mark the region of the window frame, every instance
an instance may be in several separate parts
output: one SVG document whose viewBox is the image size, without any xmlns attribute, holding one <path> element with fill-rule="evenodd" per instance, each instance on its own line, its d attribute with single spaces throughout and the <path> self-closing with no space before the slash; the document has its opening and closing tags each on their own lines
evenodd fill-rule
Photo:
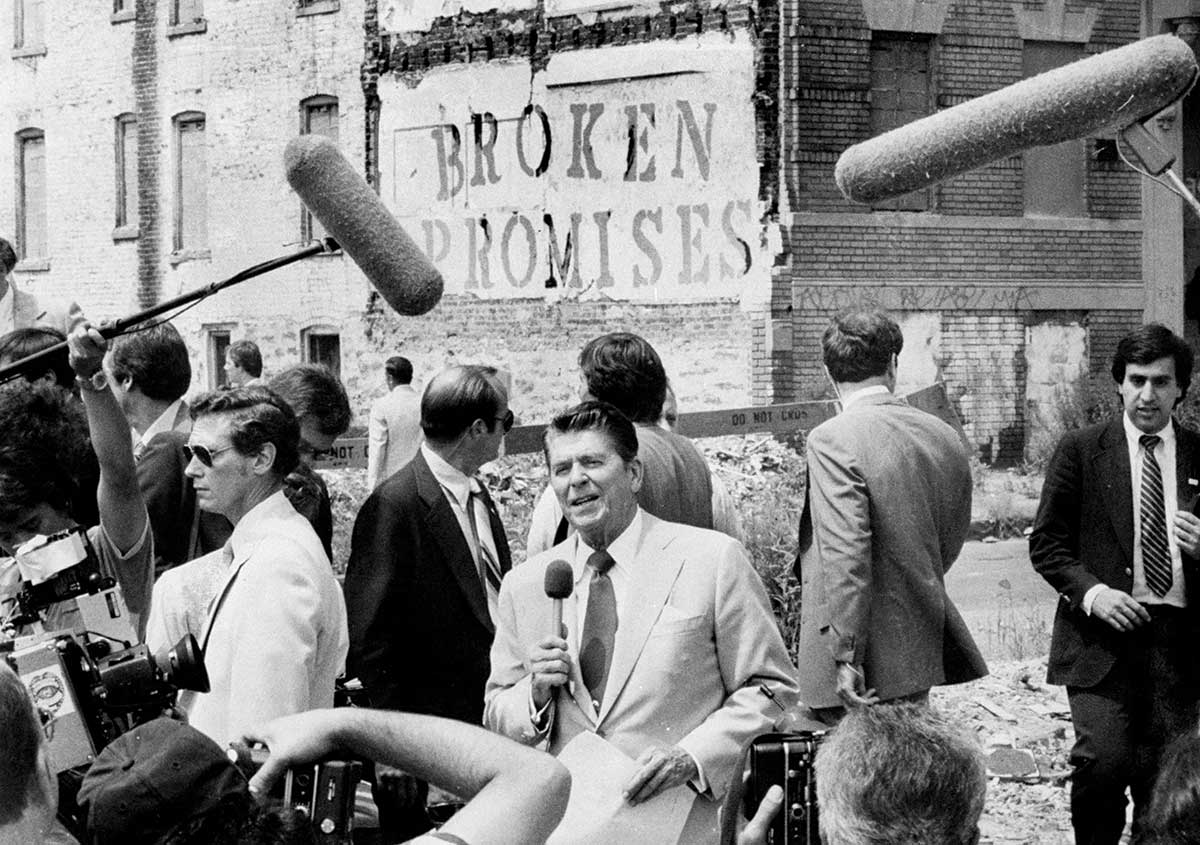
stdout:
<svg viewBox="0 0 1200 845">
<path fill-rule="evenodd" d="M 114 237 L 127 238 L 137 237 L 140 224 L 137 184 L 138 176 L 137 129 L 138 122 L 136 114 L 127 111 L 114 117 Z M 134 143 L 133 156 L 133 186 L 130 185 L 127 176 L 129 148 L 128 143 L 131 137 Z"/>
<path fill-rule="evenodd" d="M 301 359 L 303 363 L 322 364 L 328 367 L 336 377 L 340 379 L 342 353 L 341 355 L 340 332 L 336 326 L 325 324 L 321 324 L 303 328 L 300 333 L 301 345 Z M 320 344 L 322 338 L 333 338 L 337 347 L 337 354 L 332 364 L 313 356 L 314 345 Z"/>
<path fill-rule="evenodd" d="M 43 262 L 47 259 L 49 250 L 48 211 L 48 196 L 45 131 L 38 127 L 27 127 L 15 133 L 15 177 L 16 181 L 15 200 L 16 223 L 15 230 L 15 250 L 20 261 Z M 42 145 L 42 170 L 41 174 L 42 192 L 40 212 L 40 223 L 44 249 L 43 254 L 30 254 L 29 242 L 30 205 L 28 191 L 29 176 L 27 160 L 28 144 L 36 141 Z"/>
<path fill-rule="evenodd" d="M 223 387 L 229 383 L 228 374 L 225 369 L 226 352 L 232 343 L 233 324 L 222 323 L 202 326 L 205 339 L 205 352 L 208 369 L 207 378 L 209 390 L 214 390 Z"/>
<path fill-rule="evenodd" d="M 195 111 L 184 111 L 172 117 L 174 157 L 172 218 L 173 232 L 173 253 L 185 255 L 201 253 L 206 255 L 209 249 L 208 234 L 208 205 L 207 190 L 208 186 L 207 157 L 206 153 L 203 167 L 204 215 L 203 227 L 204 237 L 204 244 L 192 244 L 184 243 L 184 228 L 187 218 L 185 214 L 184 177 L 184 133 L 197 130 L 186 128 L 199 126 L 199 132 L 203 135 L 207 152 L 207 120 L 205 112 Z"/>
<path fill-rule="evenodd" d="M 312 134 L 312 116 L 322 110 L 332 109 L 333 118 L 332 123 L 333 132 L 318 133 L 331 139 L 337 146 L 340 142 L 340 101 L 335 95 L 317 94 L 302 99 L 299 104 L 299 131 L 301 135 Z M 301 202 L 300 209 L 300 242 L 306 244 L 328 236 L 319 221 L 315 221 L 306 207 Z M 320 236 L 314 235 L 314 226 L 320 229 Z"/>
<path fill-rule="evenodd" d="M 928 33 L 877 30 L 872 32 L 869 48 L 870 98 L 869 119 L 871 136 L 875 136 L 919 118 L 932 114 L 936 109 L 937 86 L 936 73 L 936 38 Z M 881 90 L 875 86 L 876 57 L 885 42 L 894 45 L 902 44 L 919 45 L 923 48 L 925 85 L 922 114 L 908 113 L 899 108 L 894 110 L 898 117 L 894 120 L 880 121 L 876 119 L 885 112 L 876 101 Z M 927 187 L 892 199 L 871 203 L 872 210 L 881 211 L 929 212 L 933 210 L 932 188 Z"/>
</svg>

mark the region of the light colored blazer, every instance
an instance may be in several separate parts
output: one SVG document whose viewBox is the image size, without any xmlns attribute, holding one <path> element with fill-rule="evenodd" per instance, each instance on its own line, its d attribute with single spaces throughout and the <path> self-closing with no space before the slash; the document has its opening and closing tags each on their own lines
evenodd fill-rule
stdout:
<svg viewBox="0 0 1200 845">
<path fill-rule="evenodd" d="M 8 293 L 0 299 L 0 335 L 15 329 L 42 326 L 53 328 L 68 334 L 79 323 L 85 319 L 77 303 L 47 299 L 40 301 L 35 295 L 17 289 L 10 278 Z"/>
<path fill-rule="evenodd" d="M 307 520 L 296 511 L 280 491 L 253 507 L 235 527 L 231 540 L 233 557 L 229 573 L 218 592 L 200 639 L 212 690 L 207 694 L 180 694 L 191 724 L 224 747 L 229 741 L 240 740 L 246 731 L 279 716 L 333 705 L 335 679 L 342 670 L 348 646 L 347 619 L 342 595 L 320 541 Z"/>
<path fill-rule="evenodd" d="M 368 488 L 372 490 L 412 460 L 424 439 L 423 431 L 420 424 L 420 408 L 421 396 L 413 386 L 409 384 L 397 386 L 372 404 L 368 421 Z"/>
<path fill-rule="evenodd" d="M 958 434 L 947 424 L 887 393 L 862 397 L 842 413 L 811 431 L 806 442 L 808 481 L 801 523 L 798 563 L 803 595 L 798 661 L 803 702 L 816 708 L 842 705 L 836 694 L 836 659 L 863 665 L 866 684 L 885 700 L 918 693 L 936 685 L 966 681 L 986 674 L 986 666 L 961 617 L 945 593 L 944 575 L 958 555 L 969 531 L 972 489 L 968 458 Z"/>
<path fill-rule="evenodd" d="M 718 805 L 741 761 L 742 748 L 756 735 L 769 731 L 781 711 L 757 687 L 765 683 L 783 708 L 794 704 L 798 682 L 763 587 L 741 544 L 721 533 L 663 521 L 643 512 L 643 526 L 625 606 L 618 609 L 619 622 L 608 684 L 599 714 L 594 710 L 578 668 L 579 635 L 575 612 L 563 612 L 570 652 L 575 657 L 572 690 L 559 689 L 548 737 L 538 735 L 530 719 L 530 681 L 525 662 L 534 643 L 550 632 L 552 604 L 543 591 L 546 565 L 557 558 L 574 559 L 575 536 L 513 569 L 503 581 L 483 719 L 488 727 L 532 746 L 548 738 L 550 752 L 556 754 L 580 732 L 595 731 L 634 759 L 653 743 L 681 746 L 697 760 L 710 790 L 696 799 L 680 842 L 716 842 Z"/>
</svg>

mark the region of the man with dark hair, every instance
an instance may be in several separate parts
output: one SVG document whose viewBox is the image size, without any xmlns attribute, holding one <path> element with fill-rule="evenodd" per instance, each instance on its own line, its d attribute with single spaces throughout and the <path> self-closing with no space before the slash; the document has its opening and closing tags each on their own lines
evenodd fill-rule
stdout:
<svg viewBox="0 0 1200 845">
<path fill-rule="evenodd" d="M 892 704 L 851 710 L 817 749 L 815 771 L 820 830 L 824 845 L 975 845 L 979 838 L 978 824 L 984 807 L 987 780 L 983 754 L 975 739 L 926 706 L 912 704 Z"/>
<path fill-rule="evenodd" d="M 1200 436 L 1172 421 L 1172 411 L 1188 392 L 1194 356 L 1185 341 L 1163 326 L 1151 323 L 1130 333 L 1118 343 L 1111 370 L 1124 410 L 1119 418 L 1065 434 L 1050 459 L 1029 546 L 1033 566 L 1060 594 L 1050 648 L 1048 682 L 1066 685 L 1075 730 L 1071 806 L 1077 843 L 1118 843 L 1125 825 L 1126 787 L 1132 792 L 1135 836 L 1148 803 L 1161 751 L 1178 734 L 1195 728 L 1198 687 L 1192 650 L 1197 636 L 1196 564 L 1200 553 L 1200 519 L 1193 514 L 1200 486 Z"/>
<path fill-rule="evenodd" d="M 771 711 L 794 704 L 797 681 L 761 582 L 740 543 L 719 532 L 663 521 L 640 509 L 636 495 L 643 476 L 634 426 L 618 409 L 604 402 L 588 401 L 556 417 L 546 431 L 545 454 L 553 489 L 577 533 L 514 570 L 504 584 L 487 688 L 485 725 L 530 746 L 546 742 L 556 756 L 581 733 L 597 734 L 637 763 L 637 771 L 612 799 L 638 805 L 669 789 L 693 790 L 695 797 L 684 829 L 645 836 L 644 842 L 716 842 L 719 803 L 741 762 L 746 743 L 772 726 Z M 573 590 L 563 604 L 564 637 L 546 634 L 551 605 L 544 588 L 546 569 L 556 559 L 570 563 Z"/>
<path fill-rule="evenodd" d="M 513 419 L 506 389 L 496 368 L 472 365 L 451 367 L 431 379 L 421 400 L 421 421 L 426 440 L 414 458 L 371 493 L 357 515 L 344 587 L 351 624 L 349 674 L 363 681 L 373 706 L 441 716 L 480 724 L 500 581 L 512 564 L 504 528 L 484 484 L 475 475 L 481 465 L 495 458 Z M 420 784 L 410 806 L 403 811 L 379 796 L 382 830 L 394 840 L 417 832 L 424 819 L 424 790 Z M 408 818 L 393 819 L 392 812 L 407 812 Z"/>
<path fill-rule="evenodd" d="M 841 413 L 811 430 L 806 440 L 808 478 L 795 568 L 804 594 L 798 655 L 802 700 L 832 724 L 847 707 L 894 699 L 927 700 L 931 686 L 968 681 L 986 674 L 986 666 L 963 620 L 945 592 L 944 576 L 958 555 L 969 530 L 972 488 L 968 457 L 960 438 L 948 424 L 894 396 L 896 369 L 903 339 L 898 325 L 881 311 L 853 311 L 836 316 L 822 337 L 824 363 L 843 405 Z"/>
<path fill-rule="evenodd" d="M 388 392 L 372 404 L 369 415 L 368 430 L 369 439 L 367 481 L 369 489 L 373 489 L 408 463 L 415 455 L 422 441 L 423 436 L 420 424 L 420 395 L 411 384 L 414 369 L 408 359 L 400 356 L 393 356 L 387 360 L 385 367 L 387 388 Z"/>
<path fill-rule="evenodd" d="M 121 335 L 112 341 L 105 362 L 106 372 L 135 436 L 135 459 L 140 457 L 153 437 L 162 432 L 174 430 L 185 432 L 191 429 L 188 408 L 183 398 L 189 388 L 192 372 L 187 348 L 173 324 L 162 322 Z"/>
<path fill-rule="evenodd" d="M 61 331 L 53 328 L 39 326 L 13 330 L 0 336 L 0 367 L 8 366 L 49 348 L 65 343 L 66 337 Z M 40 379 L 49 383 L 54 383 L 69 390 L 74 390 L 74 372 L 69 365 L 67 349 L 62 348 L 59 353 L 43 361 L 41 372 L 26 372 L 23 377 L 30 382 Z"/>
<path fill-rule="evenodd" d="M 16 329 L 43 326 L 55 329 L 65 336 L 85 319 L 78 305 L 73 301 L 67 302 L 37 297 L 30 293 L 16 289 L 11 275 L 19 260 L 12 244 L 4 238 L 0 238 L 0 335 Z"/>
<path fill-rule="evenodd" d="M 594 399 L 612 404 L 635 424 L 639 447 L 638 451 L 644 470 L 638 501 L 643 509 L 661 519 L 706 528 L 714 528 L 735 537 L 740 533 L 731 508 L 724 504 L 729 495 L 711 472 L 701 452 L 689 439 L 659 426 L 668 385 L 667 375 L 656 350 L 643 338 L 630 332 L 613 332 L 590 340 L 578 355 L 582 381 L 581 400 Z M 549 486 L 541 494 L 531 520 L 527 545 L 530 554 L 537 553 L 561 541 L 570 529 Z M 723 522 L 715 522 L 713 513 L 722 514 Z"/>
<path fill-rule="evenodd" d="M 224 515 L 235 527 L 223 553 L 224 575 L 199 638 L 212 688 L 210 693 L 182 693 L 180 703 L 192 725 L 223 745 L 268 718 L 333 705 L 334 681 L 342 670 L 347 648 L 347 621 L 345 605 L 328 560 L 310 523 L 295 510 L 283 493 L 284 479 L 299 461 L 299 427 L 290 405 L 264 388 L 235 388 L 203 394 L 193 404 L 194 423 L 187 447 L 190 457 L 187 467 L 200 508 Z"/>
<path fill-rule="evenodd" d="M 258 346 L 252 341 L 244 339 L 233 343 L 226 349 L 225 365 L 226 373 L 229 383 L 233 386 L 257 386 L 261 384 L 261 378 L 263 367 L 262 356 Z"/>
</svg>

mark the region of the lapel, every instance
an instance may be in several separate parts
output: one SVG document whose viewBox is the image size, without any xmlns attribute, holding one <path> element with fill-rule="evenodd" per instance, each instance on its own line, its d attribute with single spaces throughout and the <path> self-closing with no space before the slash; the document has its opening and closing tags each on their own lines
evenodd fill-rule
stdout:
<svg viewBox="0 0 1200 845">
<path fill-rule="evenodd" d="M 1123 552 L 1128 561 L 1133 561 L 1133 503 L 1131 487 L 1131 469 L 1126 438 L 1121 417 L 1117 416 L 1101 433 L 1098 443 L 1099 450 L 1093 459 L 1097 479 L 1102 479 L 1101 488 L 1110 519 Z"/>
<path fill-rule="evenodd" d="M 229 566 L 226 576 L 216 596 L 211 603 L 206 618 L 199 644 L 202 655 L 206 652 L 212 628 L 225 599 L 241 569 L 248 560 L 254 546 L 254 543 L 245 543 L 243 549 L 235 555 Z"/>
<path fill-rule="evenodd" d="M 1177 501 L 1181 509 L 1191 503 L 1190 511 L 1195 512 L 1195 500 L 1200 491 L 1200 468 L 1196 465 L 1200 457 L 1193 432 L 1173 420 L 1176 439 L 1176 467 Z"/>
<path fill-rule="evenodd" d="M 412 462 L 418 494 L 426 508 L 423 517 L 425 528 L 435 540 L 447 567 L 458 583 L 476 618 L 489 633 L 494 633 L 494 626 L 491 619 L 482 585 L 469 544 L 464 536 L 458 519 L 447 499 L 444 491 L 430 469 L 422 454 L 419 450 Z"/>
<path fill-rule="evenodd" d="M 666 603 L 676 579 L 685 561 L 684 557 L 667 554 L 666 550 L 674 536 L 668 531 L 662 531 L 663 522 L 643 511 L 643 527 L 626 599 L 626 608 L 621 616 L 615 638 L 613 658 L 603 702 L 598 718 L 599 723 L 603 722 L 620 696 L 642 651 L 649 633 Z M 589 702 L 584 712 L 592 710 Z"/>
<path fill-rule="evenodd" d="M 572 603 L 570 611 L 565 601 L 564 606 L 563 623 L 567 630 L 568 653 L 577 656 L 571 662 L 571 676 L 568 688 L 569 693 L 581 712 L 594 727 L 597 722 L 597 714 L 592 705 L 591 699 L 583 680 L 578 658 L 580 647 L 578 611 Z M 572 535 L 561 554 L 556 556 L 568 561 L 573 560 L 576 553 L 577 538 Z M 540 601 L 545 599 L 544 593 L 539 589 L 543 584 L 540 582 L 532 588 Z"/>
<path fill-rule="evenodd" d="M 173 431 L 190 434 L 191 426 L 190 407 L 186 401 L 181 401 L 171 427 Z"/>
</svg>

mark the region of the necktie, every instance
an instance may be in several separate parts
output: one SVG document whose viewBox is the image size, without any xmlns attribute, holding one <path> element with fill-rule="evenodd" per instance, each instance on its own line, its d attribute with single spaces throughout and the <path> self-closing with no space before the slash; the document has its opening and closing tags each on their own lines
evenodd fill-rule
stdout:
<svg viewBox="0 0 1200 845">
<path fill-rule="evenodd" d="M 616 561 L 604 550 L 592 552 L 586 564 L 593 569 L 581 642 L 579 661 L 582 678 L 591 695 L 595 709 L 599 711 L 611 663 L 614 640 L 618 624 L 617 610 L 611 579 L 607 573 Z"/>
<path fill-rule="evenodd" d="M 1142 435 L 1139 441 L 1143 448 L 1140 513 L 1141 545 L 1144 578 L 1148 587 L 1158 596 L 1164 596 L 1172 586 L 1172 566 L 1168 542 L 1162 474 L 1153 450 L 1162 439 L 1154 435 Z"/>
<path fill-rule="evenodd" d="M 466 510 L 475 548 L 478 552 L 478 561 L 481 575 L 486 591 L 489 587 L 497 595 L 501 586 L 502 573 L 495 555 L 481 539 L 478 529 L 475 508 L 476 498 L 484 505 L 484 511 L 488 511 L 482 492 L 475 486 L 479 483 L 472 478 Z"/>
</svg>

